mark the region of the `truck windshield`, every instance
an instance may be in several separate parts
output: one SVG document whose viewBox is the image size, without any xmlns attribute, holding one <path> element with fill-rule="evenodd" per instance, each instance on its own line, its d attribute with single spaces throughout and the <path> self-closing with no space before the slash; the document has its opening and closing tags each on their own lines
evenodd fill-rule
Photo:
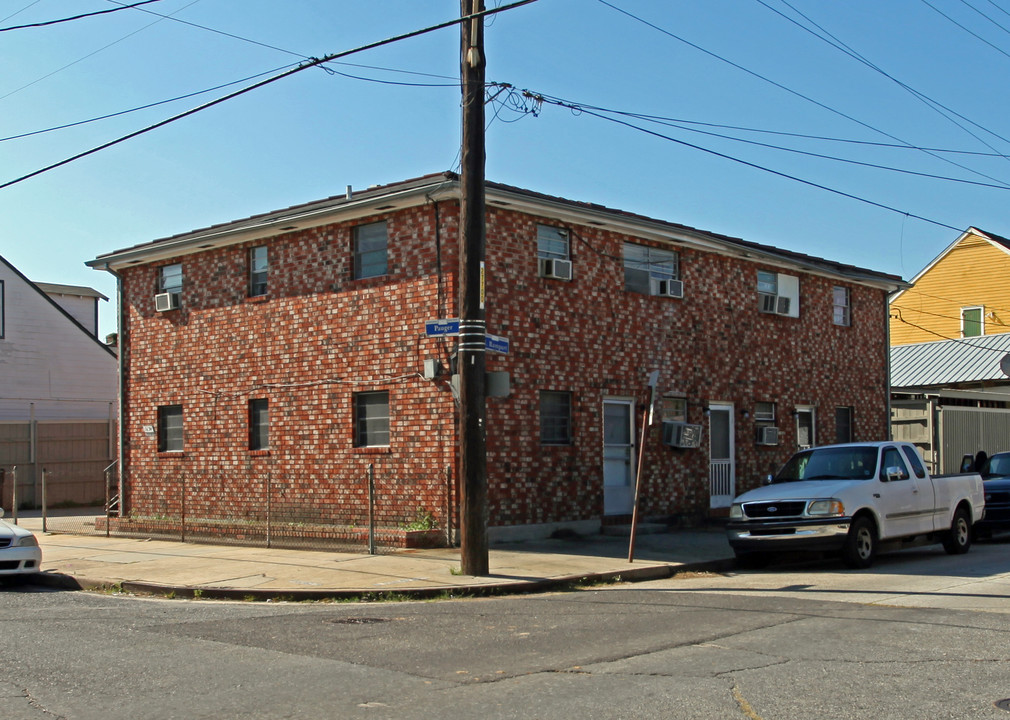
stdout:
<svg viewBox="0 0 1010 720">
<path fill-rule="evenodd" d="M 866 479 L 873 478 L 876 468 L 878 451 L 876 447 L 837 447 L 815 448 L 795 454 L 780 471 L 774 480 L 775 483 L 808 480 Z"/>
</svg>

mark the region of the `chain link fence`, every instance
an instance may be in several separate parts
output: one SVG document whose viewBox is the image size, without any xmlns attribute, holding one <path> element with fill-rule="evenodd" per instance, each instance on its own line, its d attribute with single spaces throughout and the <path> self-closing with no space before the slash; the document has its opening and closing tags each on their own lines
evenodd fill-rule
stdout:
<svg viewBox="0 0 1010 720">
<path fill-rule="evenodd" d="M 42 468 L 41 505 L 44 532 L 166 539 L 217 544 L 237 544 L 273 548 L 336 550 L 377 553 L 406 548 L 445 546 L 454 544 L 452 475 L 449 466 L 430 477 L 407 480 L 376 473 L 373 465 L 360 477 L 349 477 L 323 482 L 316 478 L 275 477 L 272 473 L 253 477 L 211 478 L 185 473 L 148 479 L 144 486 L 158 489 L 131 501 L 135 509 L 122 513 L 116 464 L 105 468 L 105 501 L 89 507 L 54 507 L 46 501 L 60 480 L 57 474 Z"/>
</svg>

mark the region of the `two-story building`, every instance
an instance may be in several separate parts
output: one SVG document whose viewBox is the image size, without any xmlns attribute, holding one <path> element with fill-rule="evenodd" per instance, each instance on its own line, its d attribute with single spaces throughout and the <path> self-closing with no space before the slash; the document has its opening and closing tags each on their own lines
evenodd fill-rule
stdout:
<svg viewBox="0 0 1010 720">
<path fill-rule="evenodd" d="M 107 298 L 91 288 L 33 282 L 0 256 L 0 468 L 4 473 L 0 496 L 0 505 L 10 511 L 15 496 L 14 479 L 16 474 L 18 507 L 39 504 L 43 468 L 52 480 L 47 499 L 53 503 L 91 504 L 105 501 L 105 470 L 114 458 L 117 393 L 117 360 L 114 352 L 97 338 L 97 303 Z"/>
<path fill-rule="evenodd" d="M 908 287 L 894 294 L 890 301 L 892 396 L 892 430 L 894 437 L 916 443 L 935 472 L 957 472 L 963 456 L 982 450 L 989 453 L 1010 450 L 1010 290 L 1004 280 L 1010 273 L 1010 239 L 971 226 L 912 278 Z"/>
<path fill-rule="evenodd" d="M 700 517 L 723 510 L 736 493 L 755 485 L 799 447 L 824 442 L 886 438 L 888 433 L 887 294 L 905 285 L 898 277 L 595 205 L 488 182 L 486 189 L 485 307 L 488 333 L 508 340 L 486 356 L 493 389 L 506 372 L 508 388 L 487 399 L 489 525 L 493 539 L 570 528 L 586 532 L 631 512 L 637 477 L 645 515 Z M 124 510 L 136 517 L 263 520 L 268 513 L 309 523 L 360 526 L 367 521 L 369 466 L 373 470 L 379 523 L 392 527 L 423 514 L 443 526 L 456 524 L 457 411 L 452 384 L 455 339 L 449 320 L 457 316 L 459 177 L 447 172 L 339 196 L 109 252 L 87 263 L 120 277 Z M 642 408 L 652 403 L 655 423 L 642 432 Z"/>
</svg>

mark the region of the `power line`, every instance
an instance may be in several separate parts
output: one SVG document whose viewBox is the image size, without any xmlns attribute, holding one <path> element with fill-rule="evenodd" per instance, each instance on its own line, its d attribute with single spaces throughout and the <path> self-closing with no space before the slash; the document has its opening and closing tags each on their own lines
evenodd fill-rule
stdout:
<svg viewBox="0 0 1010 720">
<path fill-rule="evenodd" d="M 575 103 L 533 92 L 524 89 L 521 95 L 537 104 L 545 103 L 568 109 L 574 112 L 593 116 L 662 139 L 784 178 L 901 215 L 914 218 L 933 225 L 960 232 L 959 228 L 930 218 L 912 213 L 863 197 L 779 171 L 717 151 L 697 145 L 639 126 L 627 121 L 605 115 Z"/>
<path fill-rule="evenodd" d="M 876 72 L 896 84 L 932 110 L 943 117 L 996 153 L 997 149 L 950 116 L 955 116 L 1000 140 L 1010 143 L 1008 139 L 989 129 L 984 127 L 945 105 L 906 84 L 860 54 L 795 7 L 786 0 L 780 0 L 783 4 L 819 30 L 824 36 L 817 33 L 769 5 L 765 0 L 755 0 L 756 2 L 810 34 Z"/>
<path fill-rule="evenodd" d="M 29 9 L 40 2 L 42 0 L 35 0 L 26 6 L 15 12 L 3 18 L 0 18 L 0 22 L 5 22 L 10 19 L 16 16 Z"/>
<path fill-rule="evenodd" d="M 1010 53 L 990 42 L 964 25 L 958 22 L 953 18 L 939 9 L 928 0 L 920 0 L 926 5 L 953 24 L 986 45 L 1008 58 L 1010 58 Z"/>
<path fill-rule="evenodd" d="M 344 57 L 429 33 L 459 24 L 463 22 L 514 9 L 536 2 L 538 0 L 517 0 L 508 5 L 472 14 L 424 28 L 377 41 L 349 50 L 336 53 L 320 58 L 314 58 L 291 69 L 174 116 L 45 167 L 1 184 L 0 189 L 4 189 L 72 162 L 174 122 L 269 84 L 273 83 L 307 69 Z"/>
<path fill-rule="evenodd" d="M 132 32 L 82 57 L 5 94 L 0 97 L 1 101 L 44 80 L 115 45 L 145 30 L 162 20 L 159 19 Z M 193 0 L 175 12 L 179 13 L 200 1 L 199 0 Z"/>
<path fill-rule="evenodd" d="M 867 123 L 778 82 L 704 48 L 636 15 L 617 6 L 606 0 L 596 0 L 602 4 L 686 45 L 735 68 L 816 106 L 909 147 L 914 147 L 911 143 Z M 935 155 L 931 156 L 944 162 L 951 163 L 967 171 L 995 182 L 1000 182 L 999 180 L 944 158 Z"/>
<path fill-rule="evenodd" d="M 125 5 L 115 8 L 92 12 L 59 19 L 28 24 L 0 28 L 0 32 L 42 27 L 73 21 L 85 18 L 117 12 L 160 1 L 161 0 L 141 0 L 143 1 L 129 5 Z"/>
<path fill-rule="evenodd" d="M 1010 185 L 987 183 L 959 178 L 916 171 L 819 153 L 781 146 L 683 126 L 674 121 L 668 121 L 659 118 L 578 103 L 579 108 L 587 108 L 612 114 L 635 118 L 695 133 L 769 149 L 870 168 L 883 170 L 920 177 L 977 186 L 1005 190 L 1010 190 Z"/>
</svg>

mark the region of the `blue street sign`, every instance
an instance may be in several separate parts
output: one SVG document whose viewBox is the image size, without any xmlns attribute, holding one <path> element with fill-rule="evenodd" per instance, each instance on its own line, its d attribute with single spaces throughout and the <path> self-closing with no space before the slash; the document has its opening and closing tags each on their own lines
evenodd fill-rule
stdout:
<svg viewBox="0 0 1010 720">
<path fill-rule="evenodd" d="M 459 334 L 460 321 L 456 318 L 444 319 L 429 320 L 425 324 L 426 336 L 431 337 L 446 336 Z"/>
<path fill-rule="evenodd" d="M 509 340 L 505 337 L 488 334 L 485 335 L 485 348 L 488 350 L 504 354 L 508 354 L 510 345 Z"/>
</svg>

